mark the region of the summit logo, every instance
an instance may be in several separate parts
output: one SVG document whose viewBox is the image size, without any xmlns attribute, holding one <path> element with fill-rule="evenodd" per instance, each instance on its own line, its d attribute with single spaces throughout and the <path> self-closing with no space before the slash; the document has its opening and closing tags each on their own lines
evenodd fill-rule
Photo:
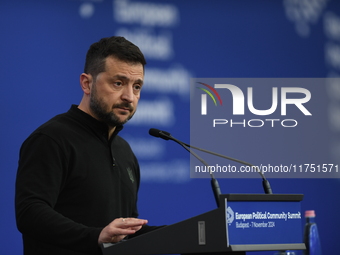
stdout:
<svg viewBox="0 0 340 255">
<path fill-rule="evenodd" d="M 226 212 L 227 223 L 230 225 L 233 223 L 234 219 L 234 213 L 233 209 L 229 206 L 228 205 Z"/>
</svg>

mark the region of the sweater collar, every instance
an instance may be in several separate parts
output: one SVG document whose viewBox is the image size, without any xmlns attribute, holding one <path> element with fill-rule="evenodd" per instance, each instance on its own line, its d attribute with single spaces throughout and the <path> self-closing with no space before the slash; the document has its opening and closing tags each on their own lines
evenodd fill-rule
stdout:
<svg viewBox="0 0 340 255">
<path fill-rule="evenodd" d="M 108 125 L 103 122 L 99 121 L 83 111 L 78 108 L 78 105 L 72 105 L 68 112 L 71 114 L 80 121 L 86 125 L 93 130 L 93 131 L 101 136 L 104 136 L 107 141 L 108 137 Z M 120 126 L 117 126 L 114 132 L 111 137 L 111 141 L 123 128 L 123 125 L 118 125 Z"/>
</svg>

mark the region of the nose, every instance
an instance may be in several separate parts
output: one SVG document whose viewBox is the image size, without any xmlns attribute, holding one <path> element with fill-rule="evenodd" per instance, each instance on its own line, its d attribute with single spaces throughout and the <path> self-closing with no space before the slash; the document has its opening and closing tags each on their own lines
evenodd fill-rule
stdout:
<svg viewBox="0 0 340 255">
<path fill-rule="evenodd" d="M 134 95 L 132 86 L 125 86 L 122 92 L 121 99 L 126 102 L 130 103 L 133 102 Z"/>
</svg>

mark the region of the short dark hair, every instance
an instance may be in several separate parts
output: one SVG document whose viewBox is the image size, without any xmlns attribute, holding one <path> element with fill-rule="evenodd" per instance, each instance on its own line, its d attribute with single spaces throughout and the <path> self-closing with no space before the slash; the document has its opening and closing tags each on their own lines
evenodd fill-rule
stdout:
<svg viewBox="0 0 340 255">
<path fill-rule="evenodd" d="M 141 63 L 143 67 L 147 64 L 143 54 L 138 47 L 123 37 L 115 36 L 111 37 L 103 38 L 99 41 L 91 45 L 86 55 L 85 67 L 84 68 L 84 73 L 91 74 L 95 79 L 98 74 L 105 71 L 105 61 L 107 57 L 111 56 L 116 58 L 122 61 L 126 61 L 128 63 Z"/>
</svg>

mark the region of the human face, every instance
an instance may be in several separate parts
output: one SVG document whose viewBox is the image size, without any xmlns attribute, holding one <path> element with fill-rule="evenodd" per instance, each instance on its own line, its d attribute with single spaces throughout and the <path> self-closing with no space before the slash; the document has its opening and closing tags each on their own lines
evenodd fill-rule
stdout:
<svg viewBox="0 0 340 255">
<path fill-rule="evenodd" d="M 116 127 L 117 125 L 121 125 L 127 122 L 135 113 L 140 96 L 140 92 L 143 84 L 144 72 L 143 65 L 139 63 L 128 63 L 109 56 L 106 60 L 106 67 L 104 72 L 98 74 L 96 78 L 93 82 L 90 98 L 90 108 L 92 113 L 97 119 L 106 123 L 111 127 Z"/>
</svg>

